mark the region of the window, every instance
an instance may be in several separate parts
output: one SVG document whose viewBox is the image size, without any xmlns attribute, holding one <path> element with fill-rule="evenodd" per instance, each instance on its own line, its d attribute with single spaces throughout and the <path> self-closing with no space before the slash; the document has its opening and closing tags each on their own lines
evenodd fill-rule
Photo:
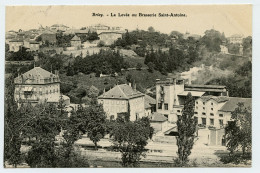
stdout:
<svg viewBox="0 0 260 173">
<path fill-rule="evenodd" d="M 198 109 L 198 106 L 196 106 L 196 109 Z"/>
<path fill-rule="evenodd" d="M 210 104 L 213 105 L 213 103 Z"/>
<path fill-rule="evenodd" d="M 198 117 L 194 117 L 194 119 L 196 123 L 197 125 L 198 123 Z"/>
<path fill-rule="evenodd" d="M 166 102 L 164 105 L 164 109 L 167 110 L 168 110 L 168 104 Z"/>
<path fill-rule="evenodd" d="M 214 119 L 210 119 L 210 125 L 214 125 Z"/>
<path fill-rule="evenodd" d="M 126 102 L 122 101 L 122 105 L 126 104 L 124 103 Z"/>
<path fill-rule="evenodd" d="M 223 126 L 223 120 L 221 118 L 219 121 L 219 125 L 222 126 Z"/>
<path fill-rule="evenodd" d="M 179 113 L 182 111 L 178 110 L 176 111 Z"/>
<path fill-rule="evenodd" d="M 203 107 L 203 110 L 205 110 L 205 107 Z"/>
<path fill-rule="evenodd" d="M 214 116 L 214 114 L 212 113 L 209 114 L 212 116 Z"/>
<path fill-rule="evenodd" d="M 206 113 L 204 112 L 202 112 L 202 115 L 206 115 Z"/>
<path fill-rule="evenodd" d="M 223 117 L 223 114 L 219 114 L 219 117 Z"/>
<path fill-rule="evenodd" d="M 210 109 L 213 111 L 213 108 Z"/>
<path fill-rule="evenodd" d="M 158 109 L 162 109 L 162 104 L 160 103 L 158 103 Z"/>
<path fill-rule="evenodd" d="M 198 112 L 194 112 L 194 114 L 198 114 Z"/>
<path fill-rule="evenodd" d="M 168 115 L 166 114 L 163 115 L 168 119 Z"/>
<path fill-rule="evenodd" d="M 203 105 L 205 105 L 205 102 L 203 102 Z"/>
<path fill-rule="evenodd" d="M 196 104 L 198 104 L 198 101 L 196 101 Z"/>
<path fill-rule="evenodd" d="M 205 125 L 206 125 L 206 118 L 202 118 L 202 124 Z"/>
</svg>

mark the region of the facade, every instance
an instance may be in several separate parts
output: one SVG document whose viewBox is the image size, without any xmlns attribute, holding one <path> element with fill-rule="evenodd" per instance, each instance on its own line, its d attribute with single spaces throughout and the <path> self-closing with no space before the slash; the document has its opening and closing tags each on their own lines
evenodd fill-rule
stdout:
<svg viewBox="0 0 260 173">
<path fill-rule="evenodd" d="M 194 117 L 195 117 L 197 122 L 202 125 L 206 127 L 207 126 L 217 127 L 219 128 L 224 127 L 224 116 L 220 114 L 219 115 L 219 110 L 224 106 L 229 99 L 227 96 L 214 96 L 208 95 L 210 96 L 203 96 L 199 98 L 195 101 Z"/>
<path fill-rule="evenodd" d="M 69 27 L 62 24 L 55 24 L 50 27 L 51 30 L 54 30 L 59 31 L 57 30 L 61 31 L 65 31 L 69 29 Z"/>
<path fill-rule="evenodd" d="M 149 116 L 154 112 L 156 111 L 156 100 L 148 95 L 145 95 L 144 100 L 145 98 L 145 116 Z"/>
<path fill-rule="evenodd" d="M 153 113 L 151 116 L 150 121 L 151 125 L 154 129 L 155 133 L 161 131 L 163 132 L 169 129 L 166 128 L 168 128 L 167 119 L 166 117 L 159 113 Z"/>
<path fill-rule="evenodd" d="M 97 47 L 99 40 L 95 40 L 91 42 L 89 41 L 87 41 L 82 44 L 83 45 L 83 49 L 84 48 Z"/>
<path fill-rule="evenodd" d="M 81 39 L 76 35 L 71 39 L 70 44 L 71 42 L 71 47 L 76 47 L 77 48 L 81 47 Z"/>
<path fill-rule="evenodd" d="M 104 42 L 105 45 L 108 46 L 113 44 L 117 39 L 122 38 L 122 33 L 118 32 L 101 32 L 99 35 L 100 41 Z"/>
<path fill-rule="evenodd" d="M 238 104 L 243 102 L 246 107 L 251 107 L 252 102 L 252 98 L 247 98 L 229 97 L 228 92 L 225 86 L 211 85 L 186 85 L 183 80 L 178 80 L 169 78 L 165 81 L 157 80 L 156 85 L 156 108 L 157 112 L 163 115 L 167 118 L 169 122 L 175 122 L 178 120 L 178 116 L 182 116 L 182 110 L 184 106 L 184 102 L 187 95 L 189 92 L 193 96 L 195 100 L 194 111 L 194 116 L 199 126 L 208 127 L 222 128 L 227 125 L 230 120 L 231 122 L 231 112 L 234 111 Z"/>
<path fill-rule="evenodd" d="M 23 45 L 23 41 L 21 40 L 10 40 L 9 43 L 9 51 L 16 52 L 20 50 L 20 49 Z"/>
<path fill-rule="evenodd" d="M 232 36 L 228 38 L 230 43 L 235 44 L 242 44 L 243 42 L 243 36 L 242 35 L 234 34 L 236 35 L 232 35 Z"/>
<path fill-rule="evenodd" d="M 220 45 L 222 55 L 223 54 L 228 54 L 228 48 L 226 46 L 222 45 Z"/>
<path fill-rule="evenodd" d="M 99 96 L 98 98 L 98 102 L 103 105 L 104 110 L 107 114 L 107 118 L 112 119 L 116 119 L 118 114 L 118 113 L 122 113 L 127 112 L 129 111 L 128 109 L 130 108 L 130 119 L 132 121 L 136 120 L 145 116 L 145 109 L 144 94 L 143 94 L 138 91 L 137 91 L 130 86 L 126 84 L 121 84 L 123 85 L 116 85 L 115 87 Z"/>
<path fill-rule="evenodd" d="M 15 94 L 14 92 L 15 101 L 20 102 L 28 102 L 34 104 L 40 103 L 45 101 L 49 103 L 58 103 L 61 97 L 60 88 L 60 81 L 59 76 L 57 71 L 53 74 L 39 67 L 35 67 L 29 71 L 25 73 L 20 75 L 20 74 L 14 79 L 15 87 Z M 69 97 L 65 96 L 61 96 L 64 100 L 66 105 L 70 104 L 70 102 Z"/>
<path fill-rule="evenodd" d="M 29 48 L 30 51 L 38 51 L 40 47 L 40 43 L 35 41 L 26 39 L 25 41 L 24 39 L 24 46 L 25 48 Z"/>
</svg>

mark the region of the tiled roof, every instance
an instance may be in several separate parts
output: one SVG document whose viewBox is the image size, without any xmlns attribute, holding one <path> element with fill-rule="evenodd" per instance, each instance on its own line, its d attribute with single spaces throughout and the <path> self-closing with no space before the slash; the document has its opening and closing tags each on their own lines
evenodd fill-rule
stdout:
<svg viewBox="0 0 260 173">
<path fill-rule="evenodd" d="M 125 99 L 130 99 L 132 98 L 144 96 L 145 95 L 138 91 L 136 91 L 130 87 L 130 86 L 126 84 L 121 84 L 123 85 L 117 85 L 113 88 L 103 94 L 98 97 L 101 98 L 108 98 Z"/>
<path fill-rule="evenodd" d="M 203 96 L 200 98 L 204 101 L 207 101 L 211 99 L 212 99 L 219 103 L 228 101 L 229 99 L 229 97 L 225 96 L 215 96 L 209 95 L 207 96 Z"/>
<path fill-rule="evenodd" d="M 50 76 L 53 75 L 53 77 L 57 77 L 57 76 L 45 70 L 40 67 L 34 67 L 34 68 L 23 74 L 23 76 L 25 79 L 33 77 L 40 76 L 44 79 L 52 77 Z"/>
<path fill-rule="evenodd" d="M 146 96 L 144 98 L 146 103 L 151 104 L 156 104 L 156 100 L 148 95 L 144 95 Z"/>
<path fill-rule="evenodd" d="M 219 111 L 230 112 L 234 111 L 238 106 L 238 103 L 244 103 L 244 105 L 247 109 L 247 107 L 252 107 L 252 99 L 250 98 L 245 98 L 233 97 L 229 97 L 229 101 L 228 101 L 221 107 Z"/>
<path fill-rule="evenodd" d="M 155 112 L 154 112 L 151 117 L 151 120 L 149 121 L 154 122 L 162 122 L 167 121 L 167 118 L 163 115 L 159 113 Z"/>
<path fill-rule="evenodd" d="M 70 40 L 73 41 L 81 41 L 79 37 L 76 35 Z"/>
</svg>

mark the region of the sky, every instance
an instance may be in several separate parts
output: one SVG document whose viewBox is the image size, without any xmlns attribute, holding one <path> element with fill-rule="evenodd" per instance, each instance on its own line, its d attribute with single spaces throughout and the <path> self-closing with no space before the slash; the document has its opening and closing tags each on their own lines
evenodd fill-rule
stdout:
<svg viewBox="0 0 260 173">
<path fill-rule="evenodd" d="M 86 6 L 80 5 L 82 6 L 6 6 L 6 31 L 22 29 L 26 30 L 35 28 L 39 28 L 40 24 L 43 26 L 50 26 L 54 24 L 63 24 L 70 27 L 79 28 L 97 24 L 104 24 L 110 26 L 120 26 L 126 29 L 133 30 L 137 28 L 147 30 L 148 26 L 153 26 L 155 30 L 164 33 L 169 33 L 172 31 L 179 31 L 183 33 L 188 32 L 194 34 L 203 35 L 206 30 L 210 29 L 214 29 L 225 33 L 226 36 L 230 36 L 234 34 L 241 34 L 245 36 L 252 36 L 252 5 L 183 5 L 145 6 L 139 6 L 135 5 L 129 6 Z M 185 14 L 185 17 L 158 17 L 158 13 L 170 13 Z M 138 13 L 149 14 L 156 14 L 156 17 L 132 17 L 131 14 L 140 14 Z M 128 13 L 131 17 L 119 17 L 118 13 L 124 14 Z M 105 15 L 103 17 L 93 16 L 93 13 L 97 14 L 97 13 Z M 111 13 L 116 14 L 116 17 L 111 17 Z"/>
</svg>

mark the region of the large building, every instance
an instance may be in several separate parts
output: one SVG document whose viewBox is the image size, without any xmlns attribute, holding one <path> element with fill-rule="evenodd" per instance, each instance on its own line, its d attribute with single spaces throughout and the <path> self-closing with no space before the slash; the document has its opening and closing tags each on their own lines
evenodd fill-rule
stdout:
<svg viewBox="0 0 260 173">
<path fill-rule="evenodd" d="M 9 43 L 9 51 L 16 52 L 20 50 L 24 43 L 23 44 L 23 40 L 18 40 L 14 39 L 16 40 L 10 40 Z"/>
<path fill-rule="evenodd" d="M 80 48 L 81 46 L 81 41 L 80 36 L 79 38 L 76 34 L 71 40 L 70 42 L 72 47 Z"/>
<path fill-rule="evenodd" d="M 242 102 L 247 106 L 251 106 L 251 98 L 234 98 L 228 96 L 228 92 L 225 86 L 211 85 L 186 85 L 183 80 L 169 79 L 165 81 L 158 80 L 156 83 L 156 108 L 157 112 L 163 114 L 167 118 L 169 122 L 175 122 L 178 120 L 178 116 L 182 116 L 182 110 L 184 107 L 184 102 L 187 95 L 189 92 L 193 96 L 195 100 L 194 111 L 194 116 L 198 124 L 205 126 L 222 127 L 226 125 L 231 119 L 231 113 L 237 105 L 238 102 Z"/>
<path fill-rule="evenodd" d="M 105 45 L 108 46 L 113 44 L 117 39 L 122 38 L 122 33 L 120 32 L 103 32 L 99 34 L 100 41 L 104 42 Z"/>
<path fill-rule="evenodd" d="M 70 100 L 68 96 L 61 95 L 60 90 L 60 81 L 59 76 L 57 71 L 56 70 L 55 74 L 49 72 L 45 70 L 40 67 L 35 67 L 29 71 L 25 73 L 20 75 L 20 74 L 14 79 L 15 87 L 15 91 L 14 95 L 15 101 L 20 102 L 28 102 L 33 104 L 33 105 L 38 103 L 45 102 L 45 101 L 49 103 L 58 103 L 61 97 L 64 100 L 66 105 L 70 105 Z"/>
<path fill-rule="evenodd" d="M 238 34 L 236 34 L 232 35 L 232 36 L 228 38 L 229 42 L 235 44 L 242 44 L 243 42 L 243 36 Z"/>
<path fill-rule="evenodd" d="M 107 118 L 112 119 L 116 119 L 118 114 L 120 113 L 124 113 L 129 111 L 128 109 L 130 108 L 130 120 L 133 121 L 140 118 L 145 116 L 145 103 L 144 94 L 143 94 L 138 91 L 137 91 L 130 86 L 126 84 L 121 84 L 123 85 L 117 85 L 113 88 L 99 96 L 98 98 L 98 102 L 102 104 L 103 104 L 104 111 L 106 112 L 107 116 Z"/>
</svg>

